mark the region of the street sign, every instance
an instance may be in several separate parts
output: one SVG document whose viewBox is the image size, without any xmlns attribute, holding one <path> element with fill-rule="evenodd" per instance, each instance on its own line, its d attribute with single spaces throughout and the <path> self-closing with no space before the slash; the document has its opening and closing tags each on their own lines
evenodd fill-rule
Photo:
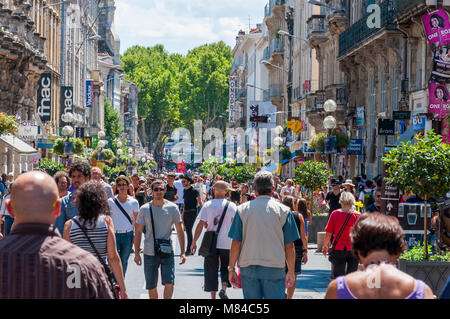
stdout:
<svg viewBox="0 0 450 319">
<path fill-rule="evenodd" d="M 382 183 L 381 204 L 381 213 L 386 215 L 393 216 L 397 217 L 398 216 L 400 196 L 398 188 L 394 186 L 386 184 L 387 166 L 383 165 Z M 390 150 L 390 149 L 387 145 L 384 151 L 385 156 Z"/>
<path fill-rule="evenodd" d="M 411 111 L 394 111 L 393 114 L 393 119 L 396 120 L 409 120 L 411 117 Z"/>
<path fill-rule="evenodd" d="M 394 135 L 395 133 L 395 122 L 396 121 L 387 119 L 388 120 L 379 119 L 378 124 L 378 135 L 385 135 L 383 136 Z"/>
<path fill-rule="evenodd" d="M 347 154 L 350 155 L 363 155 L 363 151 L 364 141 L 363 139 L 351 139 L 350 142 L 349 146 L 347 149 Z"/>
</svg>

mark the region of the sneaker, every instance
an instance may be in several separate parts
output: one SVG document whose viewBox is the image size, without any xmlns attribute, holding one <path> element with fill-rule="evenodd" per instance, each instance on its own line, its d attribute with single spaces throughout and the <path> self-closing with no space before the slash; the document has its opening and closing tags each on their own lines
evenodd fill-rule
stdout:
<svg viewBox="0 0 450 319">
<path fill-rule="evenodd" d="M 223 299 L 229 299 L 224 290 L 222 290 L 224 289 L 220 290 L 219 295 L 220 298 Z"/>
</svg>

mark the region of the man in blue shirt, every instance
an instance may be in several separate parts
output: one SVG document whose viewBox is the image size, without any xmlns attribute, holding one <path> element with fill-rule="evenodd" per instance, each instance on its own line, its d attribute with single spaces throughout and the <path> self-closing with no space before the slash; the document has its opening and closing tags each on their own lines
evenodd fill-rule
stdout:
<svg viewBox="0 0 450 319">
<path fill-rule="evenodd" d="M 235 287 L 237 283 L 237 275 L 235 271 L 236 261 L 240 268 L 243 293 L 245 299 L 285 299 L 285 287 L 291 287 L 295 281 L 295 254 L 294 241 L 299 239 L 300 237 L 295 221 L 288 207 L 271 198 L 274 191 L 274 182 L 272 174 L 266 171 L 257 173 L 254 179 L 256 199 L 239 206 L 228 235 L 233 240 L 230 254 L 229 269 L 229 280 Z"/>
<path fill-rule="evenodd" d="M 62 236 L 64 227 L 65 222 L 70 219 L 78 215 L 78 210 L 77 206 L 73 203 L 74 195 L 76 191 L 81 185 L 90 180 L 91 176 L 91 171 L 90 166 L 86 163 L 78 161 L 73 163 L 69 171 L 69 177 L 71 178 L 74 191 L 67 195 L 62 198 L 61 211 L 55 222 L 55 226 L 59 231 Z"/>
</svg>

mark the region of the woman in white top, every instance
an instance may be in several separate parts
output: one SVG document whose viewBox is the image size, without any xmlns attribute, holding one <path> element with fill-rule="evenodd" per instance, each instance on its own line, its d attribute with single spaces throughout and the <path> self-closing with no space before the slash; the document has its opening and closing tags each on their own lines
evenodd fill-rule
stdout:
<svg viewBox="0 0 450 319">
<path fill-rule="evenodd" d="M 113 222 L 110 216 L 104 215 L 109 212 L 109 207 L 106 194 L 101 184 L 95 181 L 90 181 L 80 186 L 75 193 L 75 203 L 79 212 L 79 216 L 69 220 L 64 224 L 64 233 L 63 238 L 72 243 L 92 253 L 95 257 L 99 258 L 95 251 L 97 250 L 103 263 L 107 259 L 116 280 L 120 288 L 121 298 L 126 299 L 128 298 L 125 285 L 122 267 L 119 255 L 116 248 L 116 242 Z M 95 248 L 94 250 L 83 232 L 78 225 L 77 221 L 86 231 Z"/>
<path fill-rule="evenodd" d="M 116 241 L 116 245 L 121 261 L 124 275 L 125 277 L 129 258 L 132 248 L 134 237 L 134 223 L 139 212 L 139 202 L 133 197 L 128 195 L 128 191 L 130 183 L 129 179 L 124 176 L 118 176 L 115 182 L 116 187 L 119 193 L 117 196 L 108 199 L 108 203 L 110 207 L 111 218 L 112 218 L 115 230 Z"/>
</svg>

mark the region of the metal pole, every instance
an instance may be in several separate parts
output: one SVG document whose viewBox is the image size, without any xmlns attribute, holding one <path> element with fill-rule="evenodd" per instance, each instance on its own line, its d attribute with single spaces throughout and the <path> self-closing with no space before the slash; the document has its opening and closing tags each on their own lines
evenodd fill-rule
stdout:
<svg viewBox="0 0 450 319">
<path fill-rule="evenodd" d="M 65 50 L 66 34 L 65 36 L 66 28 L 66 6 L 64 2 L 62 4 L 62 11 L 61 32 L 61 62 L 60 60 L 61 66 L 60 64 L 61 72 L 61 86 L 65 86 Z"/>
</svg>

